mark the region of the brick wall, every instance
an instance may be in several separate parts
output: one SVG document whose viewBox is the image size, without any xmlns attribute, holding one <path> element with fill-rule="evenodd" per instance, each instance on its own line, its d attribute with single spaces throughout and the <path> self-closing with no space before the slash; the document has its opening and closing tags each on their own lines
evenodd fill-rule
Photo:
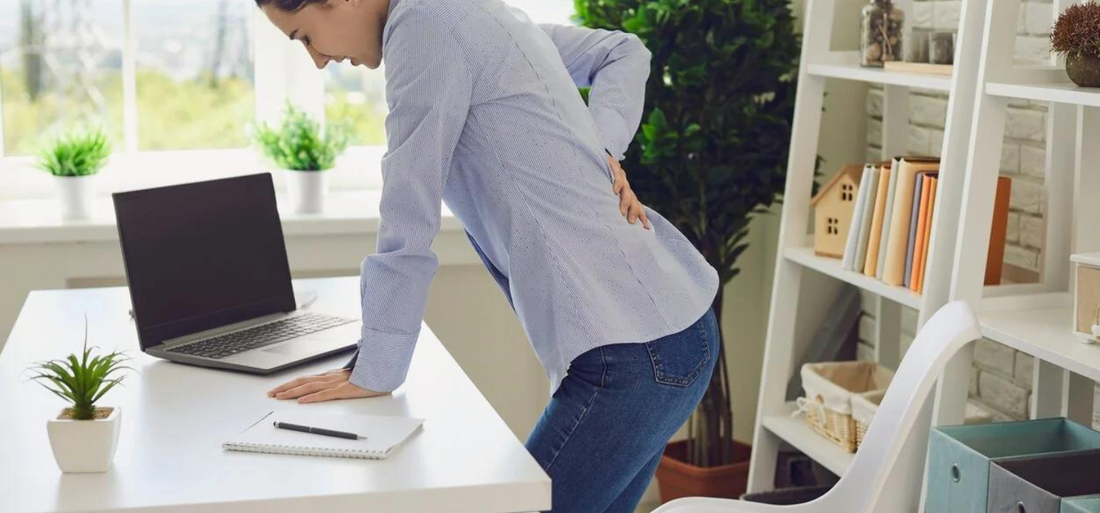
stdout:
<svg viewBox="0 0 1100 513">
<path fill-rule="evenodd" d="M 1013 178 L 1005 261 L 1023 269 L 1038 271 L 1043 242 L 1043 179 L 1045 164 L 1046 104 L 1013 100 L 1008 109 L 1005 145 L 1001 160 L 1001 175 Z M 1033 358 L 992 341 L 980 340 L 976 347 L 969 392 L 971 412 L 1000 421 L 1028 418 L 1032 381 Z M 947 105 L 947 95 L 933 91 L 912 90 L 910 100 L 908 151 L 912 154 L 940 155 L 943 144 Z M 1053 7 L 1051 2 L 1025 0 L 1020 9 L 1016 53 L 1021 58 L 1040 59 L 1048 57 L 1049 33 L 1052 23 Z M 912 26 L 940 29 L 957 28 L 961 2 L 952 0 L 916 0 L 906 18 Z M 881 88 L 873 88 L 868 95 L 866 105 L 868 117 L 868 161 L 878 161 L 882 129 L 883 100 Z M 874 340 L 873 298 L 864 294 L 864 316 L 860 323 L 861 341 L 859 353 L 861 359 L 873 359 L 874 349 L 868 341 Z M 902 314 L 903 352 L 911 342 L 917 321 L 917 312 L 906 308 Z M 1100 388 L 1098 388 L 1093 422 L 1100 430 Z"/>
</svg>

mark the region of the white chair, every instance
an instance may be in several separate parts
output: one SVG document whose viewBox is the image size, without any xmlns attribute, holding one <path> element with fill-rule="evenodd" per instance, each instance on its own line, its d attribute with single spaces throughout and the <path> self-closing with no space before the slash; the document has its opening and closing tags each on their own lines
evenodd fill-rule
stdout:
<svg viewBox="0 0 1100 513">
<path fill-rule="evenodd" d="M 916 458 L 916 452 L 923 451 L 926 445 L 918 444 L 915 449 L 905 444 L 914 428 L 927 429 L 931 408 L 928 399 L 933 386 L 952 356 L 967 344 L 980 338 L 980 326 L 972 311 L 965 303 L 956 302 L 944 306 L 925 324 L 905 356 L 869 428 L 865 438 L 849 469 L 828 493 L 813 502 L 790 506 L 778 506 L 724 499 L 702 498 L 686 498 L 673 501 L 657 509 L 654 513 L 867 513 L 896 510 L 896 497 L 889 497 L 903 492 L 895 488 L 898 478 L 892 478 L 887 488 L 887 477 L 899 462 L 916 468 L 909 469 L 909 475 L 901 479 L 901 486 L 920 487 L 920 476 L 923 472 L 923 458 Z"/>
</svg>

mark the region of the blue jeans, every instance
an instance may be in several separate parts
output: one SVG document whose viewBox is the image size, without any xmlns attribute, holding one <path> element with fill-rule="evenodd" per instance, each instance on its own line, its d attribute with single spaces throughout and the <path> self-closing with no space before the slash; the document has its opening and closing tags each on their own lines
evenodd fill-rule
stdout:
<svg viewBox="0 0 1100 513">
<path fill-rule="evenodd" d="M 552 479 L 552 505 L 554 513 L 632 513 L 655 473 L 667 441 L 687 420 L 700 401 L 708 385 L 716 363 L 720 341 L 714 313 L 709 310 L 701 319 L 683 331 L 646 343 L 616 344 L 590 350 L 575 359 L 526 443 L 528 450 Z"/>
</svg>

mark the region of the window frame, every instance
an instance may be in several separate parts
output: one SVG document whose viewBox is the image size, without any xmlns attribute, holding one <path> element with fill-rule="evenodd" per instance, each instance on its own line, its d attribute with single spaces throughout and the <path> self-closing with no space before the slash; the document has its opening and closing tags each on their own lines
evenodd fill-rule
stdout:
<svg viewBox="0 0 1100 513">
<path fill-rule="evenodd" d="M 260 9 L 252 8 L 248 18 L 254 73 L 255 120 L 259 122 L 273 122 L 280 116 L 285 102 L 289 101 L 323 123 L 325 119 L 325 78 L 298 43 L 290 40 L 268 21 Z M 223 149 L 139 150 L 139 116 L 137 97 L 137 55 L 133 0 L 120 0 L 122 9 L 122 37 L 120 50 L 122 59 L 122 124 L 123 140 L 105 169 L 107 173 L 129 175 L 140 172 L 135 166 L 152 166 L 172 168 L 175 161 L 182 157 L 191 162 L 207 162 L 211 166 L 226 166 L 224 160 L 239 162 L 244 156 L 234 154 L 256 151 L 251 147 Z M 5 143 L 5 119 L 3 115 L 3 87 L 0 87 L 0 165 L 6 184 L 15 186 L 5 194 L 0 194 L 0 200 L 39 198 L 43 196 L 47 177 L 35 168 L 33 156 L 7 154 Z M 334 181 L 334 188 L 338 190 L 375 189 L 381 181 L 372 175 L 363 180 Z M 162 175 L 169 182 L 186 181 L 187 169 L 172 169 Z M 378 153 L 378 147 L 360 145 L 348 149 L 354 155 L 370 155 Z M 366 165 L 366 172 L 381 175 L 378 166 Z M 240 170 L 225 168 L 224 175 L 240 174 Z M 353 161 L 363 170 L 361 159 L 352 157 Z M 124 183 L 107 189 L 124 188 Z"/>
</svg>

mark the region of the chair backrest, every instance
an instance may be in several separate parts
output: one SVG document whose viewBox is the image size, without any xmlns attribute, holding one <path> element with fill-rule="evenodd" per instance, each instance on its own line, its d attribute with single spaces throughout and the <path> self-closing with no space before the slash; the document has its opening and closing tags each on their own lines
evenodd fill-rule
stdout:
<svg viewBox="0 0 1100 513">
<path fill-rule="evenodd" d="M 870 512 L 878 498 L 884 493 L 887 477 L 897 464 L 904 445 L 916 425 L 932 389 L 950 359 L 963 347 L 981 336 L 979 323 L 969 306 L 962 302 L 953 302 L 940 309 L 921 329 L 902 361 L 850 467 L 835 487 L 815 503 L 814 511 L 841 511 L 855 513 Z"/>
</svg>

